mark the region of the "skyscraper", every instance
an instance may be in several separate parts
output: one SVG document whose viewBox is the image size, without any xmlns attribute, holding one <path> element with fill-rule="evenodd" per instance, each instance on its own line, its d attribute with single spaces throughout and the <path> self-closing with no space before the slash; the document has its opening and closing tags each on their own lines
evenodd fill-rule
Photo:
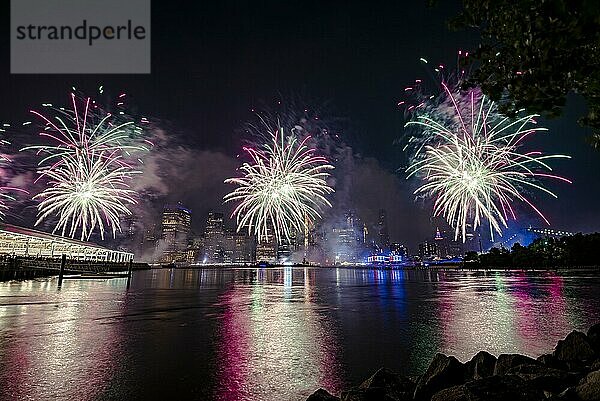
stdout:
<svg viewBox="0 0 600 401">
<path fill-rule="evenodd" d="M 204 235 L 204 261 L 207 263 L 224 263 L 225 261 L 224 247 L 225 235 L 225 231 L 223 214 L 211 211 L 208 213 Z"/>
<path fill-rule="evenodd" d="M 277 249 L 278 245 L 274 235 L 270 234 L 265 238 L 261 238 L 257 240 L 256 247 L 256 262 L 262 262 L 275 263 L 277 260 Z"/>
<path fill-rule="evenodd" d="M 348 211 L 345 215 L 345 220 L 337 227 L 332 229 L 334 252 L 333 259 L 335 264 L 356 263 L 358 256 L 362 250 L 364 233 L 359 220 L 352 211 Z"/>
<path fill-rule="evenodd" d="M 386 213 L 386 209 L 379 209 L 379 218 L 377 227 L 378 229 L 378 235 L 377 244 L 381 251 L 387 251 L 390 246 L 390 241 L 387 224 Z"/>
<path fill-rule="evenodd" d="M 192 212 L 179 203 L 175 205 L 165 205 L 162 217 L 162 223 L 160 245 L 159 245 L 162 250 L 161 262 L 169 263 L 174 262 L 185 262 L 187 258 L 186 250 L 191 229 L 191 220 Z"/>
</svg>

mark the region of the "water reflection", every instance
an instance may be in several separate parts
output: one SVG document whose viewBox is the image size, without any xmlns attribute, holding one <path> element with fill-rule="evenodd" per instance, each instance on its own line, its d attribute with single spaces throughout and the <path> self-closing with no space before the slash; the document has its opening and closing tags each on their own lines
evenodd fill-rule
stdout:
<svg viewBox="0 0 600 401">
<path fill-rule="evenodd" d="M 118 304 L 122 302 L 123 291 L 111 292 L 110 298 L 102 299 L 91 297 L 87 282 L 66 282 L 61 290 L 57 290 L 55 281 L 10 283 L 3 290 L 3 295 L 0 299 L 0 383 L 0 394 L 4 399 L 21 400 L 38 399 L 69 400 L 76 394 L 79 400 L 95 400 L 110 381 L 117 362 L 115 356 L 120 353 L 120 338 L 119 327 L 114 325 L 97 326 L 96 320 L 101 316 L 102 303 Z M 72 380 L 74 376 L 86 377 L 85 381 Z"/>
<path fill-rule="evenodd" d="M 468 359 L 481 348 L 495 354 L 513 352 L 529 354 L 534 357 L 552 350 L 556 342 L 574 328 L 585 329 L 594 319 L 598 312 L 598 302 L 584 305 L 586 297 L 569 298 L 565 295 L 562 277 L 555 272 L 532 273 L 518 272 L 491 272 L 473 274 L 458 280 L 447 277 L 440 282 L 439 321 L 441 325 L 443 342 L 441 347 L 444 352 L 455 355 L 461 359 Z M 582 320 L 590 323 L 581 324 Z"/>
<path fill-rule="evenodd" d="M 465 361 L 482 348 L 494 353 L 518 352 L 534 356 L 551 351 L 557 341 L 573 329 L 585 330 L 596 321 L 600 311 L 600 274 L 567 272 L 481 272 L 287 268 L 277 269 L 154 270 L 135 273 L 129 291 L 124 280 L 92 281 L 66 281 L 59 292 L 55 280 L 0 284 L 0 400 L 172 399 L 175 395 L 180 399 L 213 400 L 301 400 L 320 386 L 334 392 L 355 384 L 382 365 L 406 374 L 421 374 L 436 351 L 452 354 Z"/>
<path fill-rule="evenodd" d="M 314 269 L 294 269 L 290 267 L 282 270 L 270 270 L 258 269 L 252 273 L 252 285 L 237 285 L 229 289 L 220 299 L 224 307 L 218 347 L 220 365 L 218 370 L 220 389 L 216 399 L 225 401 L 244 400 L 273 400 L 275 393 L 280 400 L 297 400 L 307 396 L 317 388 L 324 387 L 336 392 L 342 388 L 338 345 L 335 325 L 319 312 L 319 307 L 311 301 L 315 291 L 311 284 L 315 274 Z"/>
</svg>

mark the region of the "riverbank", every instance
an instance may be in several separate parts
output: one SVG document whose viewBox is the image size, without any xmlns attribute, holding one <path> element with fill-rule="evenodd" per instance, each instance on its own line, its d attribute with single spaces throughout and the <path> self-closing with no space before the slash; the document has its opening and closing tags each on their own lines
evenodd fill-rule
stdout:
<svg viewBox="0 0 600 401">
<path fill-rule="evenodd" d="M 468 362 L 462 363 L 452 356 L 437 354 L 423 374 L 416 377 L 404 377 L 386 368 L 381 368 L 357 387 L 342 391 L 339 397 L 328 393 L 325 389 L 320 389 L 308 397 L 307 401 L 494 401 L 508 400 L 517 401 L 600 401 L 600 322 L 591 327 L 587 333 L 573 331 L 564 339 L 559 341 L 552 353 L 542 355 L 535 359 L 519 354 L 502 354 L 496 357 L 484 351 L 480 351 Z"/>
</svg>

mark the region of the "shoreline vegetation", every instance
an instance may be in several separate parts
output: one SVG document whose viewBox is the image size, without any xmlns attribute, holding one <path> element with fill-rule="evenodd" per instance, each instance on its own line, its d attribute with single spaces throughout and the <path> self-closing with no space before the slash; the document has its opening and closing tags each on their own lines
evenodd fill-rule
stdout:
<svg viewBox="0 0 600 401">
<path fill-rule="evenodd" d="M 585 333 L 578 331 L 573 331 L 557 343 L 553 353 L 544 354 L 534 359 L 528 356 L 519 354 L 502 354 L 497 357 L 481 350 L 469 361 L 462 363 L 454 357 L 439 353 L 435 355 L 426 371 L 421 375 L 413 377 L 402 376 L 384 367 L 377 370 L 374 374 L 359 385 L 341 392 L 340 396 L 333 395 L 321 388 L 308 397 L 306 401 L 504 401 L 600 401 L 600 323 L 596 323 Z"/>
<path fill-rule="evenodd" d="M 479 267 L 480 266 L 505 268 L 506 267 L 518 267 L 527 266 L 533 268 L 563 266 L 567 267 L 592 266 L 598 266 L 597 252 L 600 248 L 600 233 L 584 234 L 578 234 L 556 238 L 538 238 L 526 247 L 517 242 L 510 249 L 493 247 L 487 253 L 467 252 L 464 257 L 463 262 L 465 266 Z"/>
</svg>

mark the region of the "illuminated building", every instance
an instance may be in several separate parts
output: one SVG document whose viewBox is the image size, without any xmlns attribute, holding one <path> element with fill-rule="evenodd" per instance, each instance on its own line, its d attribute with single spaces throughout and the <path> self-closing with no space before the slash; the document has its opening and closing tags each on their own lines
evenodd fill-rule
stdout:
<svg viewBox="0 0 600 401">
<path fill-rule="evenodd" d="M 277 260 L 277 243 L 275 239 L 271 234 L 266 239 L 264 238 L 258 241 L 256 245 L 256 261 L 259 262 L 275 263 Z"/>
<path fill-rule="evenodd" d="M 423 260 L 430 260 L 434 259 L 437 255 L 437 247 L 435 243 L 436 242 L 427 241 L 422 242 L 424 243 L 419 244 L 419 255 L 422 261 Z"/>
<path fill-rule="evenodd" d="M 212 211 L 208 213 L 204 235 L 204 256 L 203 263 L 225 263 L 224 247 L 225 231 L 223 214 Z"/>
<path fill-rule="evenodd" d="M 254 262 L 253 253 L 253 237 L 232 231 L 226 231 L 223 235 L 223 239 L 221 252 L 222 258 L 222 263 L 229 264 L 248 264 Z"/>
<path fill-rule="evenodd" d="M 342 224 L 338 227 L 332 229 L 333 260 L 335 264 L 353 264 L 357 262 L 358 256 L 364 246 L 363 237 L 364 239 L 364 227 L 352 211 L 350 211 L 345 214 L 345 218 Z"/>
<path fill-rule="evenodd" d="M 157 229 L 156 224 L 153 224 L 152 226 L 144 231 L 144 233 L 141 244 L 141 248 L 142 254 L 147 255 L 147 258 L 151 258 L 152 254 L 153 256 L 158 246 Z"/>
<path fill-rule="evenodd" d="M 282 239 L 279 243 L 277 247 L 277 260 L 282 263 L 291 261 L 292 256 L 297 249 L 297 237 L 294 233 L 289 239 Z"/>
<path fill-rule="evenodd" d="M 377 226 L 378 230 L 378 237 L 377 244 L 381 251 L 385 251 L 389 249 L 390 243 L 389 235 L 388 231 L 386 213 L 385 209 L 379 209 L 379 218 Z"/>
<path fill-rule="evenodd" d="M 134 258 L 134 253 L 111 250 L 93 243 L 74 240 L 60 236 L 8 224 L 0 224 L 0 254 L 19 256 L 43 258 L 60 258 L 63 253 L 71 260 L 94 261 L 126 262 Z"/>
<path fill-rule="evenodd" d="M 187 256 L 187 263 L 194 264 L 198 262 L 201 256 L 201 253 L 204 248 L 204 237 L 196 237 L 188 242 L 188 246 L 186 250 Z"/>
<path fill-rule="evenodd" d="M 206 225 L 203 237 L 194 242 L 191 247 L 201 250 L 202 257 L 197 261 L 204 264 L 246 264 L 254 262 L 254 238 L 242 232 L 231 231 L 226 229 L 223 214 L 211 211 L 207 215 Z"/>
<path fill-rule="evenodd" d="M 392 254 L 403 256 L 407 256 L 408 252 L 407 248 L 402 244 L 398 243 L 392 243 L 390 246 L 390 250 Z"/>
<path fill-rule="evenodd" d="M 442 234 L 439 229 L 440 228 L 436 228 L 436 233 L 434 237 L 435 251 L 436 256 L 439 258 L 446 258 L 448 255 L 448 244 L 446 239 Z"/>
<path fill-rule="evenodd" d="M 191 229 L 191 211 L 180 204 L 175 205 L 166 205 L 163 211 L 162 220 L 162 226 L 160 244 L 162 251 L 160 261 L 165 263 L 178 262 L 187 262 L 187 247 Z"/>
<path fill-rule="evenodd" d="M 385 254 L 376 254 L 368 256 L 367 261 L 370 264 L 377 265 L 396 264 L 400 264 L 405 262 L 405 256 L 394 254 L 392 253 L 387 255 Z"/>
<path fill-rule="evenodd" d="M 232 262 L 235 264 L 245 264 L 254 263 L 254 239 L 252 236 L 246 235 L 242 233 L 233 233 L 233 240 L 234 244 L 232 256 Z"/>
</svg>

